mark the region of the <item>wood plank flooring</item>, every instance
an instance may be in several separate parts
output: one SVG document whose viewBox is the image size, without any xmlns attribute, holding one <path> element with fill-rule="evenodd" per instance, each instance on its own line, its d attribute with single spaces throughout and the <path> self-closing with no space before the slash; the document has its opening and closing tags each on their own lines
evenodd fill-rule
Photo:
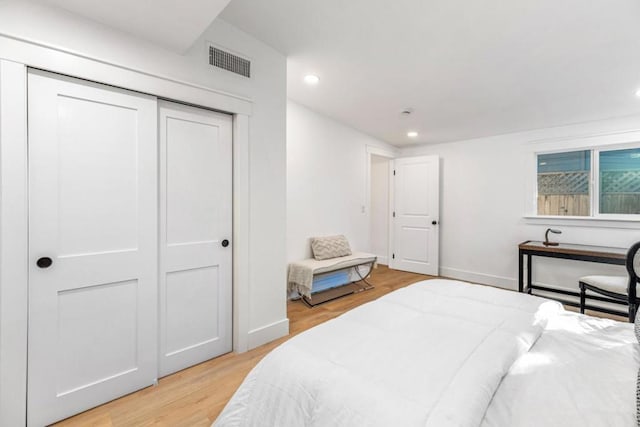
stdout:
<svg viewBox="0 0 640 427">
<path fill-rule="evenodd" d="M 310 309 L 301 301 L 289 302 L 287 307 L 290 324 L 290 335 L 242 354 L 230 353 L 179 372 L 161 379 L 157 386 L 147 388 L 85 412 L 56 424 L 58 426 L 90 426 L 94 427 L 111 426 L 190 426 L 210 426 L 248 373 L 268 352 L 283 342 L 301 332 L 337 316 L 357 306 L 375 299 L 394 290 L 431 277 L 388 269 L 386 266 L 379 266 L 373 273 L 369 280 L 376 288 L 327 302 Z"/>
</svg>

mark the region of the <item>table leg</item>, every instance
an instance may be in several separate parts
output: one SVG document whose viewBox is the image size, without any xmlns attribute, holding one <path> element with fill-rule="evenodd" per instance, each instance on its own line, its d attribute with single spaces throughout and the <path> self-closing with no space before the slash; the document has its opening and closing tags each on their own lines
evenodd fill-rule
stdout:
<svg viewBox="0 0 640 427">
<path fill-rule="evenodd" d="M 518 254 L 519 260 L 518 258 L 519 264 L 518 262 L 519 268 L 519 275 L 518 290 L 521 294 L 523 291 L 523 277 L 524 273 L 523 268 L 523 257 L 522 250 L 519 250 Z"/>
<path fill-rule="evenodd" d="M 532 291 L 531 287 L 532 283 L 532 256 L 529 254 L 527 254 L 527 283 L 526 290 L 529 295 Z"/>
</svg>

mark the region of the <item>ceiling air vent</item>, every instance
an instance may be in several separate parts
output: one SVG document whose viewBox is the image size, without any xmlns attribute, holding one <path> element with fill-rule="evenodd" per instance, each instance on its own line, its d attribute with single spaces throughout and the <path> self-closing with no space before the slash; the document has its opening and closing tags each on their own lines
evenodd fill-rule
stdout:
<svg viewBox="0 0 640 427">
<path fill-rule="evenodd" d="M 251 62 L 247 59 L 241 57 L 220 49 L 214 46 L 209 46 L 209 64 L 245 77 L 250 78 L 251 74 Z"/>
</svg>

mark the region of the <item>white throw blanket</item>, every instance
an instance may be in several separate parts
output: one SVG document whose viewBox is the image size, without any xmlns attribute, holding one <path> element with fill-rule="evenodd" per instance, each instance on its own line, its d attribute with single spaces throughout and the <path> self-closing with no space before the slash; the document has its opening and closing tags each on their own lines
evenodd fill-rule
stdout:
<svg viewBox="0 0 640 427">
<path fill-rule="evenodd" d="M 214 424 L 218 426 L 276 426 L 280 427 L 325 426 L 478 426 L 502 378 L 517 358 L 529 349 L 540 335 L 547 317 L 562 310 L 560 304 L 527 295 L 454 281 L 434 279 L 403 288 L 292 338 L 266 356 L 247 377 Z"/>
</svg>

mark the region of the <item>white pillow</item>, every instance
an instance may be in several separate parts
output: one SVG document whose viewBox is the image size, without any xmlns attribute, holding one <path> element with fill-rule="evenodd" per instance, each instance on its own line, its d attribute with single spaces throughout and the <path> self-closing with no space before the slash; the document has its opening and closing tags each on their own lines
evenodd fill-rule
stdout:
<svg viewBox="0 0 640 427">
<path fill-rule="evenodd" d="M 321 260 L 345 256 L 351 255 L 352 253 L 347 238 L 343 235 L 337 235 L 335 236 L 315 237 L 311 239 L 311 247 L 315 259 Z"/>
</svg>

